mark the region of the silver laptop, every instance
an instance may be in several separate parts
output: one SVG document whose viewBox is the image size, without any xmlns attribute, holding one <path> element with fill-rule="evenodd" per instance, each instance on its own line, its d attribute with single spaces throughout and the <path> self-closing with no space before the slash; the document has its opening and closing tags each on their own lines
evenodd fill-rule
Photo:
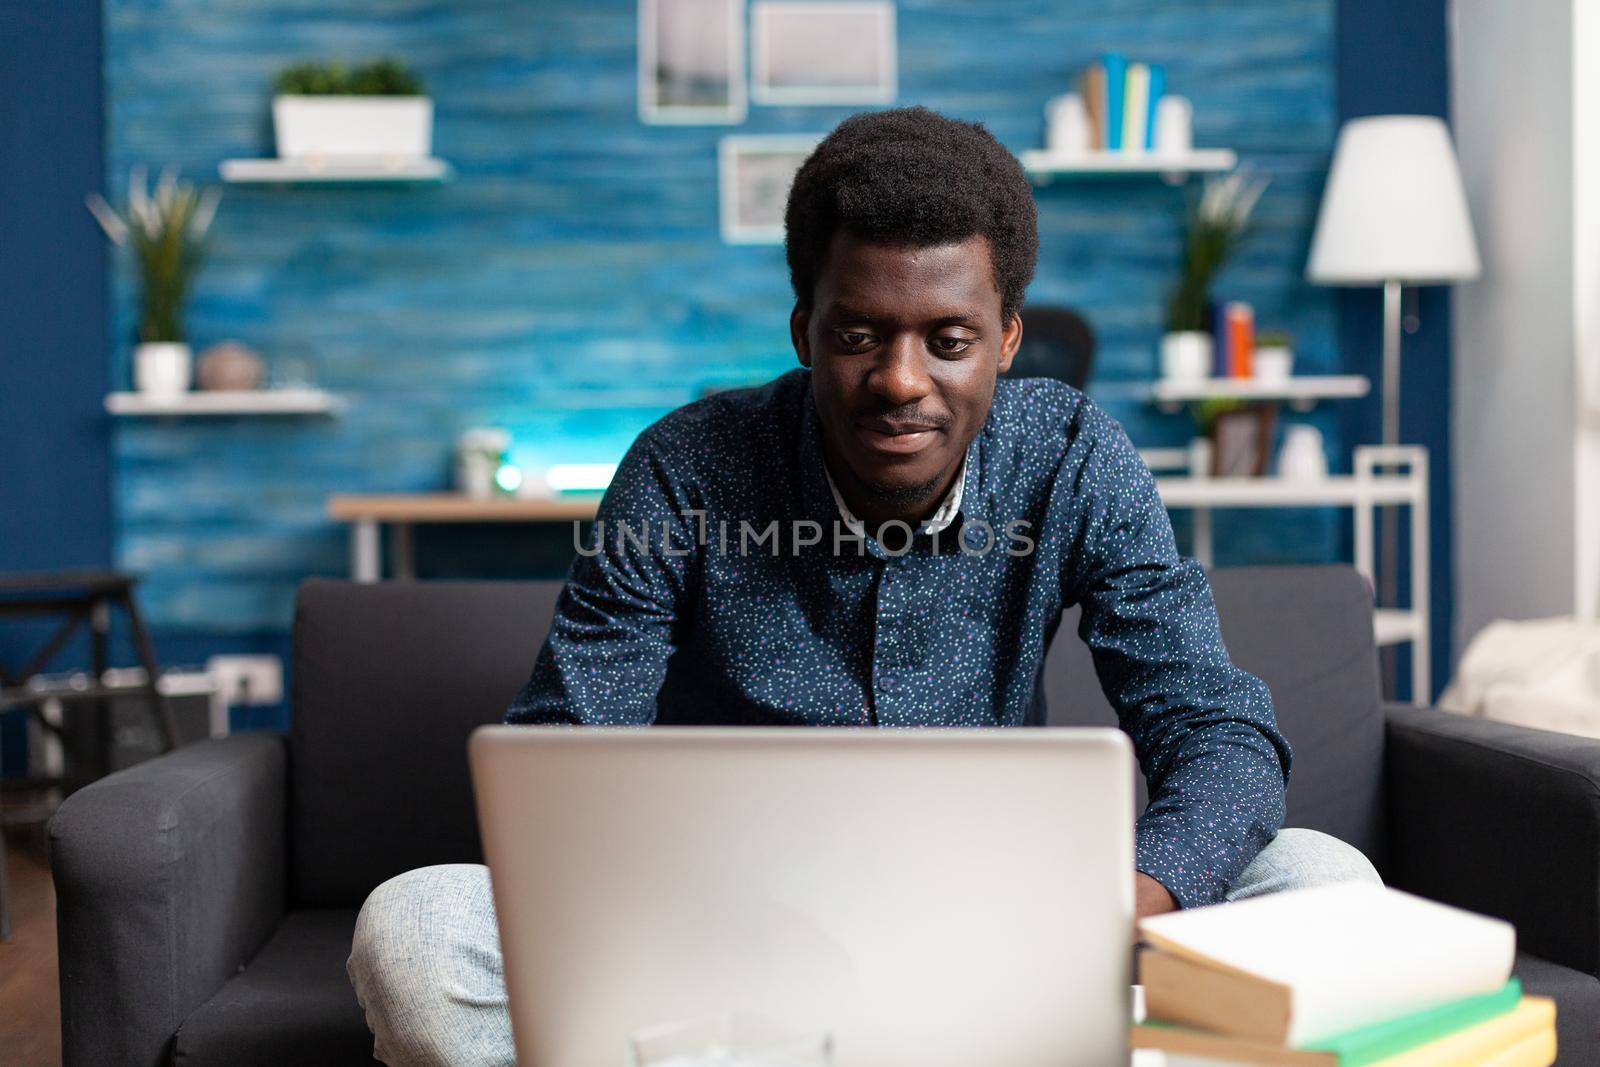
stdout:
<svg viewBox="0 0 1600 1067">
<path fill-rule="evenodd" d="M 468 746 L 482 836 L 493 884 L 518 1061 L 526 1067 L 623 1067 L 630 1034 L 742 1012 L 802 1034 L 831 1033 L 836 1067 L 1126 1064 L 1133 909 L 1133 758 L 1127 738 L 1111 729 L 926 730 L 794 728 L 552 728 L 492 725 L 475 731 Z"/>
</svg>

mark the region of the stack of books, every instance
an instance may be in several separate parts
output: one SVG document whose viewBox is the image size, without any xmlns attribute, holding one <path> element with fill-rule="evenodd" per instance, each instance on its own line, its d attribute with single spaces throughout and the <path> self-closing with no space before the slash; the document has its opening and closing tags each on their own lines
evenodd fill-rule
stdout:
<svg viewBox="0 0 1600 1067">
<path fill-rule="evenodd" d="M 1089 119 L 1091 149 L 1098 151 L 1144 151 L 1154 148 L 1156 141 L 1156 114 L 1159 101 L 1165 91 L 1166 74 L 1163 65 L 1138 62 L 1129 63 L 1120 53 L 1107 52 L 1083 69 L 1079 87 Z"/>
<path fill-rule="evenodd" d="M 1556 1057 L 1554 1002 L 1525 995 L 1511 974 L 1516 939 L 1511 925 L 1397 891 L 1370 885 L 1342 885 L 1266 896 L 1142 920 L 1140 974 L 1144 990 L 1145 1021 L 1133 1027 L 1132 1046 L 1228 1063 L 1314 1067 L 1548 1067 Z"/>
</svg>

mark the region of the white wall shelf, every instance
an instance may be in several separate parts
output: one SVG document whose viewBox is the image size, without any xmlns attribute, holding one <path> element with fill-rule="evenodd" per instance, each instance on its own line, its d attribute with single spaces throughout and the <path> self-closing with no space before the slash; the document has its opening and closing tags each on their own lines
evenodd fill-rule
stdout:
<svg viewBox="0 0 1600 1067">
<path fill-rule="evenodd" d="M 1384 475 L 1361 477 L 1350 475 L 1332 475 L 1321 478 L 1289 478 L 1274 476 L 1245 477 L 1241 476 L 1210 477 L 1200 476 L 1156 477 L 1156 484 L 1163 501 L 1168 507 L 1209 508 L 1332 506 L 1360 507 L 1364 506 L 1410 504 L 1414 495 L 1414 480 L 1406 476 Z"/>
<path fill-rule="evenodd" d="M 1391 608 L 1377 608 L 1375 612 L 1375 636 L 1376 644 L 1381 647 L 1397 644 L 1417 641 L 1425 631 L 1425 621 L 1421 613 L 1417 611 Z"/>
<path fill-rule="evenodd" d="M 1035 184 L 1047 184 L 1057 179 L 1127 176 L 1158 176 L 1170 183 L 1180 182 L 1190 174 L 1229 171 L 1237 165 L 1237 153 L 1228 149 L 1193 149 L 1182 153 L 1099 151 L 1065 154 L 1039 150 L 1023 151 L 1019 157 L 1024 169 Z"/>
<path fill-rule="evenodd" d="M 1410 605 L 1377 605 L 1374 612 L 1374 637 L 1377 645 L 1412 644 L 1412 700 L 1424 704 L 1431 699 L 1430 647 L 1428 451 L 1422 446 L 1357 446 L 1353 450 L 1352 474 L 1303 479 L 1277 477 L 1211 477 L 1194 470 L 1182 475 L 1158 475 L 1154 482 L 1165 507 L 1193 510 L 1193 557 L 1209 570 L 1214 564 L 1213 510 L 1220 508 L 1256 508 L 1334 506 L 1353 509 L 1354 566 L 1372 585 L 1374 577 L 1374 522 L 1379 507 L 1408 506 L 1412 511 L 1410 554 L 1412 580 Z M 1188 449 L 1164 448 L 1140 450 L 1150 469 L 1186 469 L 1195 459 Z"/>
<path fill-rule="evenodd" d="M 1362 375 L 1305 376 L 1276 380 L 1220 376 L 1194 381 L 1156 380 L 1150 387 L 1149 398 L 1164 411 L 1178 411 L 1183 403 L 1215 399 L 1278 400 L 1286 401 L 1297 411 L 1309 410 L 1318 400 L 1358 398 L 1367 395 L 1371 388 L 1369 379 Z"/>
<path fill-rule="evenodd" d="M 223 180 L 230 183 L 289 184 L 443 183 L 453 177 L 453 168 L 444 160 L 436 158 L 409 159 L 384 157 L 372 159 L 230 159 L 222 161 L 218 169 Z"/>
<path fill-rule="evenodd" d="M 225 391 L 194 391 L 172 396 L 151 395 L 138 392 L 120 392 L 107 395 L 105 402 L 106 411 L 117 416 L 255 416 L 336 415 L 346 406 L 343 398 L 317 389 L 301 388 Z"/>
</svg>

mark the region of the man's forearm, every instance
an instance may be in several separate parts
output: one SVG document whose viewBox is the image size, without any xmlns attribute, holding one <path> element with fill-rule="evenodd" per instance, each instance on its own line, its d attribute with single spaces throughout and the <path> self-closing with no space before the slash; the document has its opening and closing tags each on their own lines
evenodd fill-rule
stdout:
<svg viewBox="0 0 1600 1067">
<path fill-rule="evenodd" d="M 1166 774 L 1150 779 L 1150 801 L 1137 826 L 1136 865 L 1166 888 L 1181 908 L 1220 902 L 1230 884 L 1273 837 L 1284 819 L 1284 780 L 1281 764 L 1271 745 L 1250 726 L 1220 723 L 1190 736 L 1184 753 L 1174 760 Z"/>
</svg>

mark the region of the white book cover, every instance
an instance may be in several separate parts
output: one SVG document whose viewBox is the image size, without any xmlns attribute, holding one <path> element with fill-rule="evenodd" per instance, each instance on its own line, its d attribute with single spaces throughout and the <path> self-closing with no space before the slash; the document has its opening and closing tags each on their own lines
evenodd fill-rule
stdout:
<svg viewBox="0 0 1600 1067">
<path fill-rule="evenodd" d="M 1515 951 L 1515 933 L 1511 924 L 1388 888 L 1355 883 L 1267 895 L 1243 901 L 1171 913 L 1141 920 L 1140 931 L 1159 948 L 1207 964 L 1289 987 L 1291 1016 L 1288 1044 L 1293 1047 L 1460 998 L 1496 991 L 1509 979 Z"/>
<path fill-rule="evenodd" d="M 1126 70 L 1123 114 L 1124 118 L 1122 144 L 1125 152 L 1144 152 L 1149 108 L 1149 66 L 1144 63 L 1130 63 Z"/>
</svg>

